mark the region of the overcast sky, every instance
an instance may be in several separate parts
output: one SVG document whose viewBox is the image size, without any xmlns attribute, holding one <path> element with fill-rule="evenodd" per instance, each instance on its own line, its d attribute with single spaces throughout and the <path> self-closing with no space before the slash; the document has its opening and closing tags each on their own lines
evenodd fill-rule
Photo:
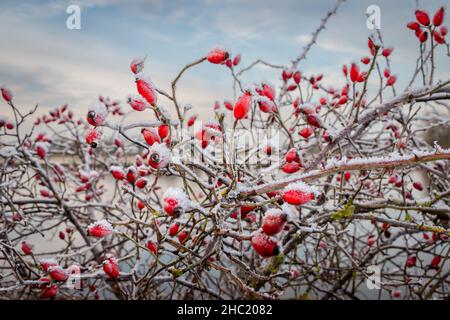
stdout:
<svg viewBox="0 0 450 320">
<path fill-rule="evenodd" d="M 42 108 L 53 108 L 66 102 L 81 113 L 85 112 L 87 105 L 100 94 L 123 101 L 128 94 L 135 93 L 133 78 L 129 70 L 129 63 L 133 57 L 148 55 L 146 70 L 158 87 L 168 89 L 170 81 L 184 65 L 201 57 L 214 45 L 221 44 L 227 47 L 234 53 L 242 53 L 242 67 L 259 58 L 276 63 L 287 64 L 298 55 L 326 12 L 335 5 L 333 0 L 284 0 L 280 1 L 232 0 L 168 1 L 159 0 L 137 1 L 94 0 L 72 1 L 27 1 L 1 0 L 0 5 L 0 83 L 12 89 L 19 105 L 25 109 L 38 102 Z M 392 57 L 393 73 L 399 74 L 399 84 L 405 84 L 411 73 L 419 49 L 413 33 L 404 26 L 413 19 L 417 4 L 416 0 L 381 1 L 371 0 L 367 1 L 347 0 L 340 8 L 337 15 L 332 18 L 305 62 L 301 62 L 300 69 L 307 74 L 322 72 L 328 84 L 342 85 L 341 66 L 367 54 L 367 37 L 372 32 L 366 28 L 366 8 L 373 3 L 381 8 L 381 29 L 386 45 L 396 47 Z M 192 103 L 200 112 L 212 105 L 214 101 L 232 97 L 231 78 L 225 67 L 205 63 L 194 70 L 179 83 L 181 103 Z M 77 3 L 81 8 L 81 30 L 67 30 L 66 25 L 66 7 Z M 244 81 L 269 80 L 276 83 L 280 75 L 264 67 L 259 67 L 245 76 Z M 439 70 L 438 78 L 450 78 L 448 58 L 444 59 L 444 49 L 441 45 L 437 65 Z M 421 1 L 420 6 L 433 12 L 446 1 Z"/>
</svg>

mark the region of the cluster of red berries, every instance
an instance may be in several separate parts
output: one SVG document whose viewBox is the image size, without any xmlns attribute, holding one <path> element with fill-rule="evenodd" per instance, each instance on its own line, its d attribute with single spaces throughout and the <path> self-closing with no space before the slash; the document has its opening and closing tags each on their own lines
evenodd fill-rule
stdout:
<svg viewBox="0 0 450 320">
<path fill-rule="evenodd" d="M 443 23 L 445 12 L 445 7 L 440 7 L 435 13 L 432 22 L 429 15 L 425 10 L 416 10 L 415 13 L 416 21 L 410 22 L 407 25 L 408 28 L 414 31 L 416 36 L 421 43 L 426 42 L 431 33 L 435 42 L 439 44 L 446 44 L 445 36 L 447 35 L 448 31 L 447 27 L 442 25 Z"/>
</svg>

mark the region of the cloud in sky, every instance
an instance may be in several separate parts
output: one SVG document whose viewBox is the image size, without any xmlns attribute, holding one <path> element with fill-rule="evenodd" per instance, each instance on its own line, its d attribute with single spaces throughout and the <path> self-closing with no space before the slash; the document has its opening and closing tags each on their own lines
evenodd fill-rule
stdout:
<svg viewBox="0 0 450 320">
<path fill-rule="evenodd" d="M 166 90 L 179 69 L 202 56 L 215 44 L 222 44 L 243 55 L 242 64 L 246 65 L 259 58 L 286 65 L 299 54 L 324 15 L 334 4 L 334 0 L 312 1 L 283 0 L 270 2 L 231 0 L 165 1 L 161 0 L 143 1 L 94 0 L 64 1 L 2 1 L 0 20 L 3 47 L 0 51 L 0 83 L 11 87 L 20 103 L 29 106 L 39 102 L 43 107 L 54 107 L 66 102 L 84 112 L 88 103 L 101 94 L 124 101 L 127 94 L 136 92 L 128 67 L 132 57 L 149 54 L 146 69 L 156 84 Z M 340 65 L 360 58 L 367 53 L 366 40 L 370 32 L 366 27 L 365 11 L 368 5 L 377 4 L 381 7 L 383 36 L 386 44 L 395 46 L 395 53 L 392 57 L 394 72 L 400 74 L 399 82 L 405 81 L 410 74 L 418 48 L 414 37 L 404 26 L 412 18 L 416 0 L 382 1 L 363 1 L 347 0 L 340 9 L 337 16 L 333 17 L 300 68 L 307 73 L 325 73 L 326 83 L 338 85 Z M 225 67 L 206 64 L 198 67 L 186 76 L 179 85 L 181 103 L 191 103 L 208 117 L 214 100 L 232 97 L 232 81 Z M 79 4 L 82 9 L 82 30 L 67 30 L 65 26 L 67 15 L 65 11 L 69 4 Z M 245 75 L 244 80 L 250 82 L 265 79 L 277 82 L 278 72 L 262 67 Z M 436 0 L 421 3 L 431 12 L 442 3 Z M 443 68 L 438 76 L 449 76 L 450 70 Z M 437 61 L 438 65 L 448 63 L 445 57 Z"/>
</svg>

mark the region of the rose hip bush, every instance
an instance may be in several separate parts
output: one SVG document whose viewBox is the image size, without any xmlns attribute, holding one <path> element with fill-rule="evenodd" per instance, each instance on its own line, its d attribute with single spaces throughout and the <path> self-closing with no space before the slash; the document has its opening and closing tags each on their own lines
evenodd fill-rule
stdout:
<svg viewBox="0 0 450 320">
<path fill-rule="evenodd" d="M 398 87 L 395 66 L 390 60 L 396 48 L 383 44 L 380 32 L 368 37 L 367 55 L 344 65 L 339 83 L 332 87 L 323 84 L 327 74 L 304 74 L 300 66 L 328 20 L 338 10 L 339 2 L 322 21 L 302 53 L 289 65 L 275 65 L 260 59 L 243 68 L 241 57 L 219 47 L 212 49 L 203 57 L 185 66 L 171 83 L 169 92 L 164 91 L 149 79 L 144 59 L 133 59 L 130 69 L 135 78 L 136 90 L 123 104 L 102 96 L 85 111 L 85 118 L 79 120 L 66 104 L 36 118 L 34 109 L 26 113 L 15 102 L 14 92 L 2 86 L 3 107 L 11 108 L 12 119 L 1 117 L 0 220 L 0 296 L 4 298 L 49 299 L 207 299 L 250 298 L 255 299 L 298 298 L 346 299 L 360 298 L 443 299 L 449 297 L 450 211 L 449 151 L 437 141 L 427 142 L 426 133 L 436 127 L 448 127 L 450 79 L 436 79 L 436 55 L 448 55 L 444 7 L 431 14 L 418 9 L 404 30 L 406 37 L 410 28 L 417 39 L 418 64 L 411 62 L 413 76 L 406 88 Z M 214 104 L 215 119 L 203 123 L 196 115 L 197 110 L 176 97 L 179 79 L 200 63 L 230 74 L 234 82 L 235 97 Z M 259 63 L 278 71 L 279 78 L 254 84 L 243 83 L 242 76 Z M 242 132 L 278 132 L 278 139 L 266 138 L 252 149 L 238 140 Z M 129 121 L 124 115 L 139 112 L 141 121 Z M 380 290 L 370 291 L 367 282 L 373 280 Z M 30 118 L 35 123 L 30 130 L 24 125 Z M 379 267 L 380 279 L 372 270 Z"/>
</svg>

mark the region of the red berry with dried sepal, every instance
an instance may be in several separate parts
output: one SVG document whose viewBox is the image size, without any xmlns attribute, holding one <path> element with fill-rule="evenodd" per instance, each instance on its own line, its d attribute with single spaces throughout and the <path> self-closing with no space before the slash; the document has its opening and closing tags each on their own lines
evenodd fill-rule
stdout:
<svg viewBox="0 0 450 320">
<path fill-rule="evenodd" d="M 286 153 L 285 157 L 285 161 L 289 163 L 294 162 L 294 161 L 300 163 L 300 157 L 296 148 L 292 148 Z"/>
<path fill-rule="evenodd" d="M 421 182 L 417 181 L 415 181 L 414 183 L 413 181 L 413 186 L 416 190 L 421 191 L 423 190 L 423 186 Z"/>
<path fill-rule="evenodd" d="M 163 196 L 164 210 L 169 216 L 178 216 L 183 213 L 189 208 L 190 202 L 189 198 L 186 194 L 181 188 L 169 187 L 166 191 Z"/>
<path fill-rule="evenodd" d="M 308 124 L 317 128 L 321 128 L 322 126 L 322 122 L 319 115 L 315 114 L 310 114 L 307 116 L 307 120 Z"/>
<path fill-rule="evenodd" d="M 417 260 L 416 256 L 413 255 L 409 257 L 408 258 L 405 265 L 406 265 L 407 268 L 411 268 L 415 266 L 417 261 Z"/>
<path fill-rule="evenodd" d="M 11 91 L 4 87 L 1 87 L 0 89 L 3 99 L 7 102 L 11 102 L 13 97 L 12 93 L 11 92 Z"/>
<path fill-rule="evenodd" d="M 429 266 L 430 269 L 438 269 L 442 259 L 443 258 L 439 255 L 435 255 L 437 256 L 434 256 Z"/>
<path fill-rule="evenodd" d="M 445 13 L 445 9 L 444 7 L 440 7 L 435 13 L 433 19 L 433 23 L 435 27 L 437 27 L 441 25 L 443 21 Z"/>
<path fill-rule="evenodd" d="M 282 193 L 282 198 L 288 203 L 294 205 L 302 205 L 314 199 L 318 193 L 317 189 L 302 182 L 295 182 L 297 183 L 292 183 L 285 187 Z"/>
<path fill-rule="evenodd" d="M 174 236 L 178 233 L 179 229 L 180 226 L 178 222 L 176 222 L 170 226 L 169 231 L 169 236 L 173 237 Z"/>
<path fill-rule="evenodd" d="M 143 135 L 144 139 L 148 145 L 152 146 L 155 143 L 161 143 L 159 136 L 154 129 L 145 129 L 145 128 L 141 130 L 141 134 Z"/>
<path fill-rule="evenodd" d="M 306 139 L 307 139 L 313 134 L 313 130 L 310 126 L 306 127 L 300 130 L 299 135 Z"/>
<path fill-rule="evenodd" d="M 210 51 L 207 56 L 207 60 L 211 63 L 216 64 L 221 64 L 225 62 L 230 56 L 229 52 L 225 49 L 222 47 L 216 47 L 211 50 Z"/>
<path fill-rule="evenodd" d="M 426 42 L 426 41 L 428 38 L 428 32 L 425 30 L 421 31 L 417 34 L 417 35 L 420 42 L 422 43 Z"/>
<path fill-rule="evenodd" d="M 21 245 L 21 248 L 22 252 L 26 255 L 31 255 L 33 252 L 33 248 L 30 244 L 25 241 L 23 241 Z"/>
<path fill-rule="evenodd" d="M 386 84 L 388 86 L 392 86 L 396 83 L 397 77 L 398 76 L 393 75 L 389 77 Z"/>
<path fill-rule="evenodd" d="M 144 98 L 140 96 L 135 95 L 131 95 L 127 97 L 127 103 L 136 111 L 144 111 L 145 109 L 150 108 L 150 106 Z"/>
<path fill-rule="evenodd" d="M 94 102 L 96 103 L 91 104 L 89 108 L 88 107 L 87 119 L 88 123 L 93 126 L 101 126 L 104 122 L 105 121 L 108 114 L 108 112 L 105 106 L 105 105 L 98 101 Z"/>
<path fill-rule="evenodd" d="M 57 285 L 53 284 L 51 285 L 43 288 L 40 295 L 40 298 L 45 299 L 50 299 L 54 298 L 57 294 L 59 290 L 59 288 Z"/>
<path fill-rule="evenodd" d="M 261 257 L 266 258 L 267 258 L 278 255 L 280 253 L 280 249 L 276 240 L 268 235 L 265 234 L 261 232 L 259 232 L 252 236 L 251 243 L 253 248 Z"/>
<path fill-rule="evenodd" d="M 104 220 L 99 220 L 89 225 L 87 229 L 88 231 L 88 235 L 98 238 L 102 238 L 114 232 L 114 230 L 112 226 L 108 221 Z"/>
<path fill-rule="evenodd" d="M 294 82 L 298 85 L 301 81 L 302 76 L 301 75 L 300 71 L 296 71 L 293 75 L 292 77 L 293 77 Z"/>
<path fill-rule="evenodd" d="M 152 168 L 157 169 L 166 168 L 170 161 L 170 152 L 166 144 L 160 143 L 154 143 L 150 149 L 149 152 L 148 159 L 148 163 Z"/>
<path fill-rule="evenodd" d="M 144 68 L 144 65 L 146 57 L 142 58 L 135 58 L 131 61 L 130 66 L 131 71 L 135 74 L 137 74 L 141 72 Z"/>
<path fill-rule="evenodd" d="M 156 255 L 158 254 L 158 252 L 159 246 L 157 242 L 149 240 L 148 242 L 147 240 L 146 247 L 147 249 Z"/>
<path fill-rule="evenodd" d="M 110 171 L 113 177 L 117 180 L 122 180 L 126 177 L 125 172 L 122 167 L 116 166 L 112 166 L 111 168 L 110 166 Z"/>
<path fill-rule="evenodd" d="M 278 233 L 281 232 L 286 224 L 287 220 L 287 214 L 282 211 L 283 210 L 277 209 L 270 209 L 265 212 L 262 223 L 262 229 L 265 234 L 269 235 L 273 235 Z"/>
<path fill-rule="evenodd" d="M 186 231 L 184 230 L 178 234 L 178 238 L 179 242 L 183 244 L 184 243 L 188 240 L 189 233 Z"/>
<path fill-rule="evenodd" d="M 290 163 L 285 163 L 281 168 L 283 172 L 290 174 L 294 173 L 300 170 L 301 166 L 298 162 L 292 162 Z"/>
<path fill-rule="evenodd" d="M 195 122 L 197 117 L 196 116 L 192 116 L 188 119 L 187 123 L 188 127 L 192 127 L 190 126 L 194 125 Z"/>
<path fill-rule="evenodd" d="M 49 267 L 47 271 L 52 280 L 59 282 L 64 282 L 68 279 L 69 275 L 68 274 L 63 268 L 58 265 L 54 266 Z"/>
<path fill-rule="evenodd" d="M 91 128 L 85 138 L 86 143 L 90 145 L 92 149 L 93 148 L 96 148 L 98 144 L 98 141 L 101 139 L 102 135 L 100 131 L 96 130 L 94 129 L 96 128 Z"/>
<path fill-rule="evenodd" d="M 126 178 L 127 180 L 130 184 L 134 184 L 136 180 L 137 175 L 136 168 L 134 166 L 130 166 L 127 170 Z"/>
<path fill-rule="evenodd" d="M 392 53 L 394 49 L 392 48 L 386 48 L 382 50 L 382 55 L 385 57 L 389 57 Z"/>
<path fill-rule="evenodd" d="M 241 54 L 238 54 L 234 57 L 233 62 L 233 66 L 236 66 L 240 63 L 241 59 Z"/>
<path fill-rule="evenodd" d="M 158 127 L 158 133 L 161 138 L 162 139 L 166 138 L 168 136 L 170 129 L 168 125 L 167 124 L 163 124 Z"/>
<path fill-rule="evenodd" d="M 428 26 L 430 24 L 430 20 L 429 15 L 426 11 L 422 10 L 416 10 L 415 12 L 416 20 L 421 24 L 424 26 Z"/>
<path fill-rule="evenodd" d="M 137 180 L 135 185 L 140 189 L 142 189 L 146 187 L 147 183 L 147 179 L 145 178 L 141 178 Z"/>
<path fill-rule="evenodd" d="M 47 155 L 48 151 L 48 143 L 46 142 L 40 141 L 35 144 L 35 149 L 36 153 L 41 159 L 45 159 Z"/>
<path fill-rule="evenodd" d="M 353 82 L 359 81 L 358 80 L 360 72 L 359 71 L 359 67 L 354 63 L 352 63 L 350 69 L 350 80 Z"/>
<path fill-rule="evenodd" d="M 110 279 L 117 279 L 119 275 L 120 271 L 119 263 L 118 263 L 117 259 L 113 257 L 110 257 L 103 261 L 103 270 L 107 275 Z"/>
<path fill-rule="evenodd" d="M 238 99 L 233 109 L 234 114 L 234 118 L 237 120 L 242 120 L 240 119 L 246 118 L 245 117 L 250 109 L 251 108 L 252 98 L 251 94 L 248 92 L 246 92 Z"/>
<path fill-rule="evenodd" d="M 420 27 L 419 23 L 418 23 L 414 21 L 413 22 L 409 22 L 407 25 L 407 29 L 408 28 L 412 30 L 415 31 L 420 29 Z"/>
<path fill-rule="evenodd" d="M 136 75 L 136 85 L 138 93 L 152 106 L 156 106 L 157 100 L 157 96 L 156 89 L 150 78 L 146 76 L 142 73 L 140 73 Z"/>
</svg>

